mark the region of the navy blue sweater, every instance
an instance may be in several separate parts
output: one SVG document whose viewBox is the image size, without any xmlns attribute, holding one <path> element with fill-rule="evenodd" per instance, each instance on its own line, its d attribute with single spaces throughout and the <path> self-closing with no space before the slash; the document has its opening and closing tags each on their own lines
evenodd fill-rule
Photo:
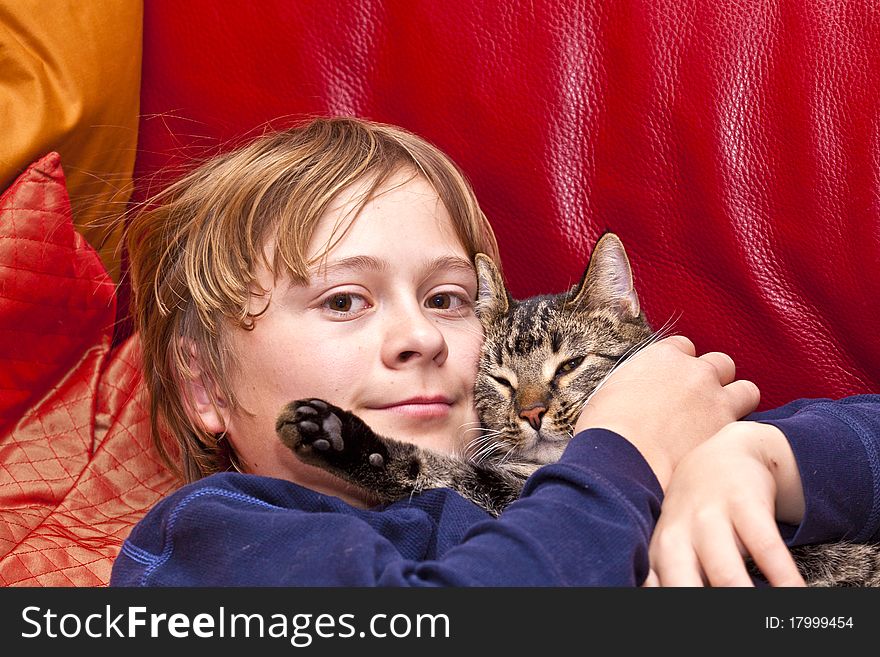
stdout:
<svg viewBox="0 0 880 657">
<path fill-rule="evenodd" d="M 544 466 L 529 479 L 521 497 L 495 519 L 453 491 L 434 489 L 379 509 L 363 510 L 284 480 L 233 473 L 217 474 L 181 488 L 156 505 L 134 529 L 113 566 L 111 586 L 610 586 L 640 584 L 648 572 L 648 542 L 661 506 L 662 490 L 646 462 L 630 443 L 610 431 L 594 429 L 577 434 L 558 463 Z M 878 394 L 837 400 L 802 400 L 750 418 L 776 424 L 788 437 L 795 452 L 805 489 L 806 513 L 799 527 L 781 527 L 790 545 L 844 538 L 862 541 L 880 538 L 880 398 Z"/>
</svg>

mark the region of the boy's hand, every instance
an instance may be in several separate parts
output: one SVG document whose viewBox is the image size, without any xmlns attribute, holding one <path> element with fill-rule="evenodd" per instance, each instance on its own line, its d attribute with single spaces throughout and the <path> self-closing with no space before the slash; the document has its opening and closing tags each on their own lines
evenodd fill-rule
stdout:
<svg viewBox="0 0 880 657">
<path fill-rule="evenodd" d="M 588 428 L 604 428 L 617 432 L 636 446 L 651 466 L 664 490 L 676 465 L 685 454 L 728 424 L 756 409 L 761 394 L 752 382 L 735 379 L 735 365 L 731 358 L 724 353 L 714 352 L 695 357 L 694 343 L 682 336 L 672 336 L 647 347 L 618 367 L 590 398 L 575 426 L 575 433 Z"/>
<path fill-rule="evenodd" d="M 804 504 L 800 478 L 793 455 L 784 434 L 774 426 L 750 422 L 738 422 L 728 426 L 684 457 L 672 476 L 650 547 L 651 574 L 646 582 L 646 586 L 753 586 L 742 556 L 749 554 L 767 580 L 775 586 L 803 586 L 804 582 L 776 527 L 776 517 L 794 525 L 802 520 Z"/>
</svg>

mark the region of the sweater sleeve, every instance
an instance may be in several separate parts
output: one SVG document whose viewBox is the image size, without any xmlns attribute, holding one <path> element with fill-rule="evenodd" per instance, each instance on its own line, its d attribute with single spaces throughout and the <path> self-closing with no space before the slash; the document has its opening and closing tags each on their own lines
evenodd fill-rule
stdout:
<svg viewBox="0 0 880 657">
<path fill-rule="evenodd" d="M 799 526 L 780 525 L 780 529 L 790 546 L 842 540 L 857 542 L 880 542 L 880 395 L 859 395 L 836 400 L 825 399 L 799 400 L 775 410 L 753 415 L 750 419 L 774 425 L 786 435 L 794 453 L 804 489 L 805 515 Z"/>
<path fill-rule="evenodd" d="M 658 514 L 662 491 L 647 463 L 630 443 L 608 430 L 588 430 L 575 437 L 558 463 L 543 467 L 529 479 L 521 497 L 495 519 L 452 491 L 431 491 L 383 510 L 357 510 L 338 500 L 280 480 L 243 475 L 217 475 L 183 488 L 156 506 L 133 531 L 113 567 L 111 586 L 543 586 L 636 585 L 647 575 L 649 538 Z"/>
<path fill-rule="evenodd" d="M 607 430 L 591 429 L 578 434 L 557 463 L 540 468 L 527 482 L 520 499 L 509 505 L 498 518 L 474 526 L 461 544 L 447 554 L 441 565 L 427 567 L 429 571 L 436 567 L 448 568 L 451 573 L 467 573 L 471 583 L 483 585 L 630 586 L 640 584 L 648 574 L 648 545 L 659 513 L 662 493 L 659 483 L 645 460 L 633 445 L 616 434 Z M 426 573 L 420 566 L 414 573 Z"/>
</svg>

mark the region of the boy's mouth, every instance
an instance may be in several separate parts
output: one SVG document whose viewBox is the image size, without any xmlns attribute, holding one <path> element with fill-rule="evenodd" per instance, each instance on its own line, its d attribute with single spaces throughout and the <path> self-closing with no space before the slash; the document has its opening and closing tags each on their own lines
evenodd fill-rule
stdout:
<svg viewBox="0 0 880 657">
<path fill-rule="evenodd" d="M 426 418 L 440 417 L 448 415 L 454 402 L 444 395 L 431 395 L 429 396 L 417 396 L 388 403 L 384 403 L 367 407 L 373 410 L 384 411 L 411 417 Z"/>
</svg>

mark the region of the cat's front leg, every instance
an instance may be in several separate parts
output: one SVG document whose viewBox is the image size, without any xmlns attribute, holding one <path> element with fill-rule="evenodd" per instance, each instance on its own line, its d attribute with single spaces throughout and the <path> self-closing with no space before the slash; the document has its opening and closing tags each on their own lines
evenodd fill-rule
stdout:
<svg viewBox="0 0 880 657">
<path fill-rule="evenodd" d="M 419 449 L 415 446 L 378 435 L 356 415 L 319 399 L 306 399 L 290 402 L 279 415 L 276 424 L 276 433 L 284 444 L 303 462 L 319 467 L 373 494 L 382 502 L 389 502 L 418 491 L 420 467 Z"/>
</svg>

